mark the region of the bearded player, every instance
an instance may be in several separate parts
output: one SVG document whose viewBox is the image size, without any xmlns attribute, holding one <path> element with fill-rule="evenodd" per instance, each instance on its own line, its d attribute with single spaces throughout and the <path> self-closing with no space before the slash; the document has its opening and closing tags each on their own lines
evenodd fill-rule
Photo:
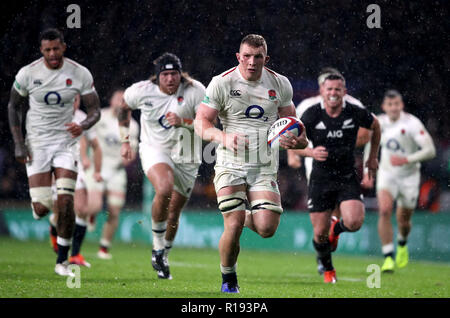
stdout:
<svg viewBox="0 0 450 318">
<path fill-rule="evenodd" d="M 295 110 L 292 100 L 293 93 L 291 84 L 287 78 L 265 67 L 269 60 L 266 41 L 261 35 L 249 34 L 242 39 L 239 51 L 236 55 L 239 65 L 213 78 L 208 86 L 205 98 L 200 106 L 196 117 L 195 126 L 196 133 L 205 140 L 218 143 L 214 182 L 217 195 L 218 205 L 224 220 L 224 231 L 219 242 L 220 266 L 222 277 L 222 293 L 239 293 L 236 269 L 237 260 L 240 248 L 239 241 L 244 225 L 265 238 L 273 236 L 279 224 L 282 210 L 277 180 L 278 157 L 273 157 L 268 161 L 258 155 L 267 150 L 267 131 L 278 117 L 295 116 Z M 280 145 L 285 148 L 304 148 L 308 143 L 304 131 L 300 137 L 281 138 Z M 223 130 L 214 127 L 214 122 L 218 116 L 221 121 Z M 250 204 L 251 210 L 246 214 L 246 200 Z"/>
<path fill-rule="evenodd" d="M 73 198 L 77 176 L 78 156 L 77 142 L 83 131 L 88 129 L 96 123 L 100 118 L 99 98 L 95 90 L 92 76 L 87 68 L 69 59 L 64 57 L 66 46 L 62 33 L 55 29 L 47 29 L 40 36 L 40 50 L 43 57 L 24 67 L 18 72 L 12 89 L 8 106 L 9 123 L 15 146 L 15 156 L 18 161 L 25 164 L 29 183 L 32 211 L 35 219 L 40 219 L 49 213 L 53 203 L 51 190 L 52 176 L 56 179 L 58 215 L 57 226 L 57 236 L 58 253 L 55 269 L 56 273 L 63 276 L 74 275 L 67 267 L 68 252 L 71 244 L 75 223 L 75 218 Z M 87 110 L 87 117 L 79 124 L 73 122 L 73 105 L 76 94 L 81 94 L 81 99 Z M 22 133 L 22 106 L 28 102 L 29 109 L 26 115 L 26 137 Z"/>
<path fill-rule="evenodd" d="M 403 268 L 408 264 L 409 256 L 407 245 L 407 239 L 411 229 L 411 220 L 418 198 L 420 182 L 420 170 L 421 162 L 432 159 L 436 154 L 435 146 L 431 137 L 420 120 L 411 114 L 404 111 L 404 103 L 401 94 L 395 90 L 389 90 L 385 93 L 382 108 L 384 114 L 378 115 L 382 131 L 381 140 L 381 154 L 380 167 L 377 174 L 376 188 L 379 210 L 378 231 L 382 246 L 382 252 L 385 258 L 381 271 L 386 272 L 393 272 L 395 268 Z M 397 204 L 396 213 L 398 230 L 397 239 L 397 247 L 394 260 L 393 227 L 391 221 L 392 212 L 395 200 Z M 373 180 L 366 172 L 362 184 L 369 188 L 373 187 Z"/>
<path fill-rule="evenodd" d="M 193 128 L 193 120 L 205 93 L 205 88 L 201 83 L 189 77 L 187 73 L 183 72 L 180 59 L 172 53 L 165 53 L 155 60 L 155 75 L 149 80 L 138 82 L 125 90 L 122 106 L 118 116 L 122 147 L 121 152 L 123 159 L 130 160 L 132 155 L 132 149 L 130 143 L 130 122 L 131 110 L 141 109 L 141 128 L 139 150 L 143 170 L 155 189 L 155 195 L 151 210 L 153 239 L 152 266 L 157 272 L 158 277 L 164 279 L 172 279 L 169 268 L 168 255 L 176 235 L 180 213 L 189 198 L 192 191 L 201 161 L 201 140 L 195 136 Z"/>
</svg>

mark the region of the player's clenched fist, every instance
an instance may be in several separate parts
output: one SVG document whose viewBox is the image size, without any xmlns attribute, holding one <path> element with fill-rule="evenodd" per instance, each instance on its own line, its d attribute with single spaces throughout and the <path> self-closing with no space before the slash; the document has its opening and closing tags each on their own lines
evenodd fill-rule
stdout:
<svg viewBox="0 0 450 318">
<path fill-rule="evenodd" d="M 83 128 L 79 125 L 73 122 L 65 124 L 66 128 L 67 126 L 66 131 L 67 131 L 72 134 L 72 138 L 75 138 L 81 135 L 83 131 Z"/>
<path fill-rule="evenodd" d="M 182 120 L 177 114 L 172 112 L 168 112 L 165 117 L 166 117 L 167 122 L 172 126 L 176 127 L 180 127 L 182 124 Z"/>
</svg>

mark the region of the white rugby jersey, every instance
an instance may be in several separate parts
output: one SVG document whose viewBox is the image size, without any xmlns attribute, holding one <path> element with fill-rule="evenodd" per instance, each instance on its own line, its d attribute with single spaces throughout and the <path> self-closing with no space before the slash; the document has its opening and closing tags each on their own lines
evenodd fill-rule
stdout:
<svg viewBox="0 0 450 318">
<path fill-rule="evenodd" d="M 435 149 L 433 141 L 431 137 L 420 120 L 411 114 L 402 112 L 398 120 L 393 123 L 386 114 L 381 114 L 377 116 L 381 127 L 381 156 L 379 169 L 379 173 L 385 173 L 394 174 L 397 176 L 405 176 L 420 172 L 421 161 L 434 157 L 435 153 Z M 405 156 L 411 162 L 402 166 L 392 166 L 390 159 L 391 155 Z M 417 151 L 424 151 L 423 155 Z"/>
<path fill-rule="evenodd" d="M 61 68 L 57 69 L 50 69 L 45 66 L 44 58 L 40 58 L 32 63 L 20 69 L 15 78 L 14 87 L 19 94 L 24 97 L 29 97 L 29 109 L 26 116 L 26 141 L 35 144 L 51 145 L 58 144 L 74 144 L 79 138 L 72 138 L 70 133 L 66 131 L 65 124 L 72 122 L 73 114 L 73 105 L 76 94 L 85 95 L 95 91 L 92 75 L 87 68 L 67 58 L 63 58 L 63 64 Z"/>
<path fill-rule="evenodd" d="M 132 109 L 141 109 L 141 131 L 140 136 L 141 142 L 166 152 L 170 154 L 174 162 L 183 163 L 192 163 L 194 159 L 196 163 L 201 163 L 201 140 L 193 131 L 183 127 L 176 128 L 169 125 L 164 116 L 169 112 L 175 112 L 180 118 L 194 119 L 198 107 L 205 95 L 205 87 L 199 82 L 193 79 L 191 84 L 187 83 L 180 83 L 177 92 L 171 95 L 168 95 L 161 91 L 158 85 L 149 80 L 145 80 L 134 84 L 125 90 L 124 99 L 127 105 Z M 195 151 L 189 153 L 195 156 L 186 157 L 187 151 L 183 146 L 193 147 L 191 140 L 197 139 Z M 183 136 L 187 136 L 192 137 L 190 141 L 186 143 L 179 142 Z"/>
<path fill-rule="evenodd" d="M 316 104 L 323 102 L 323 98 L 320 94 L 303 100 L 297 105 L 296 110 L 296 114 L 299 119 L 307 109 Z M 305 170 L 305 174 L 308 181 L 312 170 L 313 161 L 313 157 L 305 157 L 304 160 Z M 343 98 L 344 101 L 365 108 L 361 101 L 357 99 L 350 95 L 346 94 Z M 313 148 L 314 147 L 310 139 L 308 147 Z"/>
<path fill-rule="evenodd" d="M 238 151 L 237 155 L 220 144 L 217 150 L 216 166 L 228 166 L 232 167 L 236 165 L 248 167 L 254 167 L 267 166 L 273 164 L 270 153 L 267 148 L 267 134 L 270 127 L 278 118 L 278 108 L 292 105 L 293 89 L 287 78 L 267 68 L 263 68 L 261 78 L 256 81 L 247 81 L 241 74 L 237 66 L 213 78 L 207 88 L 204 104 L 219 111 L 218 116 L 222 124 L 225 133 L 238 133 L 249 137 L 249 149 L 245 151 Z M 276 169 L 279 161 L 275 159 Z"/>
<path fill-rule="evenodd" d="M 102 150 L 102 171 L 113 171 L 118 169 L 122 164 L 122 158 L 120 154 L 121 147 L 118 120 L 111 108 L 105 108 L 101 110 L 101 119 L 92 128 L 95 132 L 101 148 Z M 130 144 L 134 151 L 137 151 L 138 144 L 139 124 L 131 117 L 130 126 Z"/>
</svg>

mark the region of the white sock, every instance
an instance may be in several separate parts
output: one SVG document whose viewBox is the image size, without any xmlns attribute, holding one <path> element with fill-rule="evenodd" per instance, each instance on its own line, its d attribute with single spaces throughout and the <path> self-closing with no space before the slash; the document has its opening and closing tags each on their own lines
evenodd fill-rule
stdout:
<svg viewBox="0 0 450 318">
<path fill-rule="evenodd" d="M 71 246 L 72 240 L 70 239 L 66 239 L 59 236 L 57 236 L 57 244 L 63 246 Z"/>
<path fill-rule="evenodd" d="M 112 243 L 104 238 L 101 238 L 100 243 L 100 245 L 104 247 L 109 248 L 111 244 Z"/>
<path fill-rule="evenodd" d="M 167 221 L 160 222 L 156 222 L 152 219 L 152 228 L 153 248 L 155 250 L 161 250 L 165 248 L 165 238 L 167 223 Z"/>
<path fill-rule="evenodd" d="M 76 224 L 80 226 L 86 227 L 87 225 L 86 219 L 85 221 L 84 219 L 77 216 L 76 215 L 75 222 Z"/>
<path fill-rule="evenodd" d="M 222 265 L 220 265 L 221 272 L 224 274 L 226 274 L 235 273 L 237 268 L 237 262 L 235 265 L 231 267 L 227 267 Z"/>
<path fill-rule="evenodd" d="M 385 255 L 391 253 L 395 252 L 394 251 L 394 244 L 392 243 L 388 243 L 390 244 L 383 245 L 382 248 L 382 253 Z"/>
</svg>

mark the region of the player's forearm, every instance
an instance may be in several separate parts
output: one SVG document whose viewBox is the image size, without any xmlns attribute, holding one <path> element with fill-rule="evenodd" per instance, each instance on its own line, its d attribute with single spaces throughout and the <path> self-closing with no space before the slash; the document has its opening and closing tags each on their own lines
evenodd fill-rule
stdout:
<svg viewBox="0 0 450 318">
<path fill-rule="evenodd" d="M 93 152 L 94 170 L 95 172 L 99 173 L 101 172 L 102 158 L 102 152 L 101 148 L 98 144 L 98 141 L 95 145 L 95 147 L 93 144 Z"/>
<path fill-rule="evenodd" d="M 430 140 L 431 142 L 422 144 L 421 146 L 421 150 L 418 151 L 411 154 L 406 157 L 408 161 L 408 163 L 413 163 L 420 162 L 432 159 L 436 156 L 436 150 L 432 140 Z"/>
<path fill-rule="evenodd" d="M 279 117 L 285 117 L 292 116 L 296 116 L 295 106 L 292 104 L 293 105 L 283 107 L 279 107 L 278 109 L 278 113 Z"/>
<path fill-rule="evenodd" d="M 203 139 L 203 140 L 211 142 L 215 142 L 219 144 L 223 144 L 224 140 L 224 132 L 218 128 L 214 127 L 213 123 L 206 119 L 202 118 L 194 120 L 194 127 L 195 133 Z"/>
<path fill-rule="evenodd" d="M 92 92 L 94 93 L 87 94 L 82 96 L 82 100 L 84 105 L 86 106 L 87 112 L 87 116 L 85 120 L 80 123 L 80 126 L 84 129 L 82 130 L 87 130 L 100 120 L 101 115 L 100 108 L 100 101 L 96 92 Z"/>
<path fill-rule="evenodd" d="M 303 149 L 294 149 L 288 150 L 295 154 L 299 155 L 303 157 L 313 157 L 313 148 L 309 147 L 307 147 Z"/>
<path fill-rule="evenodd" d="M 120 109 L 119 108 L 117 119 L 118 117 L 119 130 L 120 140 L 122 143 L 131 141 L 130 140 L 130 134 L 129 130 L 131 118 L 131 111 L 129 107 L 123 105 Z"/>
<path fill-rule="evenodd" d="M 24 139 L 22 131 L 22 106 L 24 102 L 24 98 L 19 94 L 17 92 L 14 88 L 12 88 L 10 98 L 8 105 L 8 117 L 10 130 L 15 144 L 24 144 Z"/>
<path fill-rule="evenodd" d="M 381 135 L 381 131 L 378 119 L 374 118 L 374 121 L 371 128 L 372 132 L 370 142 L 369 158 L 378 158 L 378 154 L 379 150 Z"/>
</svg>

